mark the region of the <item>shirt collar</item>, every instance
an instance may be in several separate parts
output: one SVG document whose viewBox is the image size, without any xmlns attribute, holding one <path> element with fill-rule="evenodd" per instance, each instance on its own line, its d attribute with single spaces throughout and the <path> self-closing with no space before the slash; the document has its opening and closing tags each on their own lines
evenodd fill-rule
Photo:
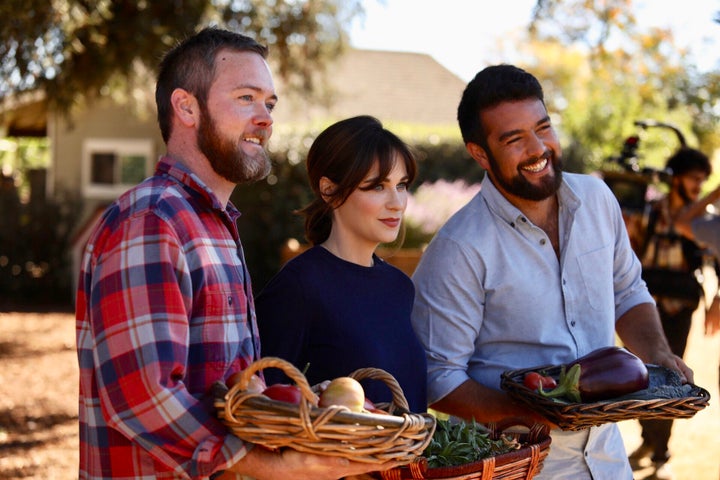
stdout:
<svg viewBox="0 0 720 480">
<path fill-rule="evenodd" d="M 158 162 L 156 166 L 156 175 L 166 175 L 175 179 L 180 183 L 186 186 L 204 200 L 214 209 L 227 212 L 234 219 L 241 215 L 235 206 L 230 201 L 226 206 L 222 205 L 214 193 L 201 179 L 179 160 L 169 155 L 163 155 Z"/>
<path fill-rule="evenodd" d="M 510 203 L 494 185 L 486 173 L 481 183 L 481 188 L 480 193 L 485 200 L 490 210 L 511 225 L 516 224 L 520 218 L 526 217 L 519 209 Z M 572 215 L 579 208 L 582 202 L 577 195 L 568 182 L 568 173 L 563 172 L 563 179 L 557 193 L 559 206 L 561 212 L 566 211 Z"/>
</svg>

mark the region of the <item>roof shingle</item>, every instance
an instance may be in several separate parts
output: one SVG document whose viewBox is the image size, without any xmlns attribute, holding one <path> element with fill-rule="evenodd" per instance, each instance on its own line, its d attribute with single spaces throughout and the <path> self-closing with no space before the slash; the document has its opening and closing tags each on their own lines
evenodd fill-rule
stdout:
<svg viewBox="0 0 720 480">
<path fill-rule="evenodd" d="M 416 53 L 350 49 L 327 68 L 327 77 L 330 88 L 331 101 L 329 107 L 305 104 L 297 98 L 289 99 L 287 108 L 281 91 L 282 101 L 273 115 L 278 123 L 301 123 L 312 120 L 334 120 L 362 114 L 374 115 L 384 122 L 390 121 L 426 125 L 456 125 L 456 109 L 465 86 L 465 82 L 440 64 L 429 55 Z"/>
</svg>

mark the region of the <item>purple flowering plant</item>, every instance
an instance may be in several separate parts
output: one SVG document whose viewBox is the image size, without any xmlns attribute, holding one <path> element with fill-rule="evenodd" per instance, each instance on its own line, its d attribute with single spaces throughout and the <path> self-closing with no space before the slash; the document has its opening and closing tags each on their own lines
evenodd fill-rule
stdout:
<svg viewBox="0 0 720 480">
<path fill-rule="evenodd" d="M 449 218 L 472 199 L 480 190 L 480 184 L 469 184 L 463 180 L 447 181 L 449 180 L 440 179 L 434 182 L 426 182 L 420 185 L 409 198 L 404 218 L 406 231 L 403 247 L 421 247 L 428 243 L 432 237 Z"/>
</svg>

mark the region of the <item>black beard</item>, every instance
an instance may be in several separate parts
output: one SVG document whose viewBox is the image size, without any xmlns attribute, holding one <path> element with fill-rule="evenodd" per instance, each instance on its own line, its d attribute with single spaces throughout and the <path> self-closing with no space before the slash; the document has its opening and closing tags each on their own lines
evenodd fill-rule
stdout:
<svg viewBox="0 0 720 480">
<path fill-rule="evenodd" d="M 497 160 L 488 148 L 486 152 L 490 166 L 491 179 L 496 182 L 498 187 L 515 196 L 521 198 L 528 200 L 537 201 L 543 200 L 555 194 L 559 188 L 562 182 L 562 160 L 548 151 L 540 158 L 546 158 L 550 161 L 554 174 L 553 178 L 544 178 L 539 186 L 530 182 L 520 173 L 510 178 L 502 176 Z M 528 161 L 534 163 L 539 159 L 535 158 Z"/>
<path fill-rule="evenodd" d="M 254 182 L 263 179 L 270 173 L 271 165 L 267 152 L 263 149 L 257 155 L 249 155 L 240 148 L 236 141 L 223 137 L 210 113 L 205 105 L 200 105 L 200 123 L 197 134 L 197 141 L 200 151 L 206 156 L 215 172 L 222 177 L 231 182 L 237 184 Z"/>
</svg>

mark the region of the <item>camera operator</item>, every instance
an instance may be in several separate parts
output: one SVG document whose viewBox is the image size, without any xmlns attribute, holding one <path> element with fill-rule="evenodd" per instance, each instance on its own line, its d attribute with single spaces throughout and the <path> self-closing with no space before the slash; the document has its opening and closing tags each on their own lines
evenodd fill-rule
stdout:
<svg viewBox="0 0 720 480">
<path fill-rule="evenodd" d="M 663 328 L 673 353 L 682 357 L 685 351 L 693 315 L 704 295 L 703 288 L 698 275 L 701 270 L 705 256 L 702 248 L 690 238 L 679 233 L 674 220 L 686 206 L 698 200 L 703 185 L 711 172 L 711 165 L 707 156 L 695 149 L 683 147 L 667 160 L 666 169 L 672 172 L 669 193 L 652 205 L 644 248 L 641 257 L 643 268 L 643 277 L 656 301 Z M 662 479 L 672 478 L 667 462 L 670 457 L 668 446 L 673 420 L 641 420 L 643 444 L 629 456 L 633 469 L 640 468 L 643 461 L 650 458 L 655 469 L 655 478 Z"/>
</svg>

